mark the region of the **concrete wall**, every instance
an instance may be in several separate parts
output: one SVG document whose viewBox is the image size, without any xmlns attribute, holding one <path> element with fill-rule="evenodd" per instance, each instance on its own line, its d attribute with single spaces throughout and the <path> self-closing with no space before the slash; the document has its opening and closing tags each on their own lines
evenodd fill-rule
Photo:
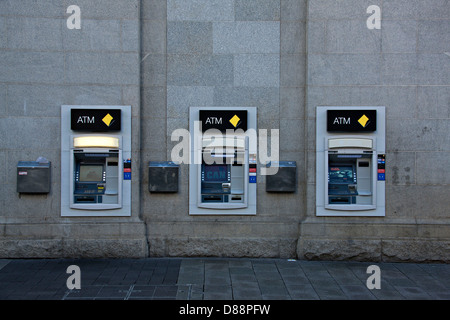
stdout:
<svg viewBox="0 0 450 320">
<path fill-rule="evenodd" d="M 281 145 L 280 156 L 287 160 L 297 161 L 300 182 L 304 180 L 304 128 L 305 30 L 305 1 L 244 0 L 198 0 L 192 1 L 178 0 L 158 1 L 144 1 L 142 26 L 143 86 L 142 114 L 143 118 L 143 160 L 169 160 L 172 147 L 179 142 L 171 142 L 171 132 L 178 128 L 189 128 L 189 107 L 209 106 L 214 107 L 253 106 L 258 107 L 258 129 L 281 129 L 280 139 L 286 141 Z M 179 193 L 171 195 L 149 194 L 148 181 L 144 173 L 142 188 L 142 215 L 147 227 L 151 255 L 172 256 L 197 255 L 220 256 L 243 256 L 288 257 L 295 256 L 300 220 L 303 214 L 304 190 L 302 182 L 296 194 L 272 195 L 265 192 L 265 177 L 258 177 L 258 198 L 257 217 L 223 216 L 188 216 L 188 164 L 180 167 L 180 180 Z"/>
<path fill-rule="evenodd" d="M 140 2 L 136 0 L 129 1 L 109 0 L 97 1 L 77 0 L 76 4 L 81 8 L 81 30 L 69 30 L 65 22 L 70 15 L 66 13 L 67 7 L 75 3 L 71 1 L 0 1 L 0 178 L 2 182 L 0 200 L 0 257 L 110 256 L 144 256 L 147 252 L 144 226 L 139 218 L 140 206 L 139 184 L 140 166 L 140 44 L 139 40 Z M 132 218 L 103 218 L 86 219 L 61 218 L 60 207 L 60 109 L 63 104 L 112 105 L 132 105 L 133 129 L 133 207 Z M 52 161 L 52 178 L 51 193 L 47 195 L 19 195 L 16 191 L 17 161 L 35 161 L 40 155 Z"/>
<path fill-rule="evenodd" d="M 450 261 L 449 187 L 450 147 L 450 73 L 449 40 L 450 8 L 446 0 L 414 1 L 318 0 L 120 0 L 33 1 L 0 1 L 0 180 L 5 181 L 0 188 L 0 257 L 121 256 L 218 256 L 291 257 L 323 259 Z M 280 129 L 280 159 L 297 161 L 298 185 L 296 194 L 270 194 L 265 192 L 265 178 L 258 175 L 258 209 L 255 217 L 188 215 L 188 165 L 181 165 L 179 193 L 161 195 L 148 193 L 148 161 L 170 160 L 172 130 L 187 127 L 189 106 L 257 106 L 259 129 Z M 60 218 L 60 108 L 62 104 L 131 105 L 133 117 L 132 218 Z M 387 117 L 387 145 L 386 218 L 315 218 L 315 107 L 320 105 L 386 105 Z M 42 196 L 19 196 L 16 192 L 16 165 L 19 160 L 34 160 L 42 155 L 52 161 L 52 192 Z M 68 30 L 66 7 L 74 4 L 81 8 L 82 30 Z M 368 30 L 366 8 L 378 4 L 382 10 L 381 30 Z"/>
</svg>

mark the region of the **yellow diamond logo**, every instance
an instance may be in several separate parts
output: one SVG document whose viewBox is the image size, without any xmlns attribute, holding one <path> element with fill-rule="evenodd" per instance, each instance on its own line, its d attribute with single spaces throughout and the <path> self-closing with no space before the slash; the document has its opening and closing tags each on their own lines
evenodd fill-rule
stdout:
<svg viewBox="0 0 450 320">
<path fill-rule="evenodd" d="M 365 128 L 369 120 L 369 118 L 365 115 L 364 115 L 357 121 Z"/>
<path fill-rule="evenodd" d="M 238 124 L 239 124 L 241 119 L 236 115 L 231 119 L 230 118 L 230 123 L 236 128 Z"/>
<path fill-rule="evenodd" d="M 113 118 L 109 113 L 101 120 L 109 127 L 111 124 L 111 120 L 112 122 Z"/>
</svg>

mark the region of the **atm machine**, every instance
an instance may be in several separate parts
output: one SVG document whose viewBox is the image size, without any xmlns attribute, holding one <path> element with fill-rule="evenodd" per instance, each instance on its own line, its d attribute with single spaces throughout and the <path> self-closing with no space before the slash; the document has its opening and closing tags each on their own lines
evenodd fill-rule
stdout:
<svg viewBox="0 0 450 320">
<path fill-rule="evenodd" d="M 61 215 L 65 217 L 92 216 L 131 216 L 131 106 L 69 106 L 63 105 L 61 111 Z"/>
<path fill-rule="evenodd" d="M 376 180 L 372 176 L 374 159 L 373 140 L 356 138 L 350 139 L 345 137 L 339 138 L 328 139 L 328 148 L 326 151 L 325 161 L 327 178 L 325 185 L 325 193 L 329 196 L 324 207 L 337 210 L 364 210 L 375 209 L 374 202 L 376 195 Z"/>
<path fill-rule="evenodd" d="M 73 136 L 71 140 L 73 144 L 71 151 L 70 162 L 71 170 L 74 174 L 70 176 L 71 180 L 70 185 L 71 191 L 70 208 L 88 210 L 104 210 L 121 208 L 122 202 L 122 187 L 123 179 L 119 179 L 119 173 L 123 171 L 123 160 L 121 146 L 122 145 L 120 137 L 102 136 Z"/>
<path fill-rule="evenodd" d="M 252 132 L 256 133 L 256 107 L 237 107 L 228 109 L 211 107 L 190 107 L 190 129 L 192 141 L 191 146 L 191 161 L 189 169 L 189 215 L 256 215 L 256 188 L 257 184 L 256 149 L 256 135 L 248 134 Z"/>
<path fill-rule="evenodd" d="M 316 216 L 385 216 L 385 111 L 384 107 L 317 107 L 316 186 Z"/>
<path fill-rule="evenodd" d="M 248 141 L 248 137 L 235 137 L 219 144 L 214 143 L 214 139 L 207 138 L 202 140 L 202 161 L 200 175 L 201 181 L 198 185 L 198 207 L 204 208 L 221 209 L 225 209 L 246 208 L 248 204 L 248 198 L 249 170 L 249 164 L 248 160 L 249 154 Z"/>
</svg>

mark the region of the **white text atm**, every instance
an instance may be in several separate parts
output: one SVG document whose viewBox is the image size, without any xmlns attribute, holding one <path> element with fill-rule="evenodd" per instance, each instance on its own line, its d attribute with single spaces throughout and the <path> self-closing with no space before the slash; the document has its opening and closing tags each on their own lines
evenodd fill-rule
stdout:
<svg viewBox="0 0 450 320">
<path fill-rule="evenodd" d="M 385 107 L 317 107 L 317 122 L 316 177 L 316 216 L 385 216 Z"/>
</svg>

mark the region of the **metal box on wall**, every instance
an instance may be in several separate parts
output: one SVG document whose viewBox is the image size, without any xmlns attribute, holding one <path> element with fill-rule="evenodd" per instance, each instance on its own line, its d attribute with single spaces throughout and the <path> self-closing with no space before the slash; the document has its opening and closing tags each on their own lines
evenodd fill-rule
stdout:
<svg viewBox="0 0 450 320">
<path fill-rule="evenodd" d="M 44 194 L 50 192 L 51 180 L 51 163 L 41 163 L 33 161 L 19 161 L 17 168 L 17 193 L 36 194 Z"/>
<path fill-rule="evenodd" d="M 296 184 L 297 180 L 296 177 L 297 173 L 296 168 L 296 161 L 280 161 L 278 162 L 272 162 L 267 165 L 267 168 L 274 167 L 278 167 L 277 173 L 270 175 L 266 175 L 266 192 L 277 192 L 294 193 L 296 190 Z"/>
<path fill-rule="evenodd" d="M 162 162 L 151 161 L 149 164 L 149 192 L 154 193 L 174 193 L 178 192 L 179 165 L 172 162 Z"/>
</svg>

